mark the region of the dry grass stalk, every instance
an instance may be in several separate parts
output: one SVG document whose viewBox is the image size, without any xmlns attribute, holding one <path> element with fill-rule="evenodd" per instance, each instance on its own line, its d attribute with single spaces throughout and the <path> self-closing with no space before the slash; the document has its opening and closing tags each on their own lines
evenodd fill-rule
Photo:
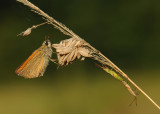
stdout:
<svg viewBox="0 0 160 114">
<path fill-rule="evenodd" d="M 85 42 L 85 44 L 83 49 L 86 49 L 90 51 L 90 55 L 92 55 L 92 58 L 98 61 L 103 65 L 105 66 L 105 65 L 109 66 L 118 73 L 125 78 L 131 83 L 143 94 L 159 109 L 160 109 L 160 108 L 146 93 L 130 79 L 126 74 L 113 63 L 110 60 L 97 50 L 88 43 L 81 38 L 69 29 L 64 25 L 61 23 L 57 21 L 53 18 L 51 17 L 36 6 L 27 0 L 18 0 L 16 1 L 20 2 L 29 7 L 36 13 L 42 16 L 43 18 L 44 19 L 56 28 L 58 29 L 66 35 L 70 36 L 71 37 L 79 40 L 80 41 Z M 78 58 L 77 54 L 77 49 L 75 52 L 75 50 L 73 51 L 72 49 L 73 54 L 70 53 L 62 55 L 61 57 L 59 53 L 58 57 L 59 55 L 60 57 L 58 58 L 62 58 L 60 60 L 60 64 L 64 64 L 65 65 L 64 61 L 70 60 L 68 63 L 67 61 L 68 65 L 70 62 L 71 61 L 76 59 L 74 58 Z M 63 48 L 62 44 L 60 44 L 56 46 L 55 47 L 57 51 L 62 52 Z M 58 46 L 60 47 L 59 50 L 57 50 L 58 48 Z M 70 57 L 70 59 L 66 58 L 69 56 Z M 69 49 L 70 48 L 66 49 L 69 50 Z M 80 52 L 80 51 L 78 52 L 79 54 Z M 67 57 L 66 55 L 67 55 L 68 55 Z"/>
</svg>

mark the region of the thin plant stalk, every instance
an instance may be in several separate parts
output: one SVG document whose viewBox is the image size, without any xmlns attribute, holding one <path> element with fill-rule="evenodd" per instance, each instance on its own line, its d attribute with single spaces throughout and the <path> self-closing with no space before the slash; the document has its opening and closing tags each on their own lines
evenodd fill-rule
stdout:
<svg viewBox="0 0 160 114">
<path fill-rule="evenodd" d="M 33 26 L 29 28 L 17 35 L 18 36 L 29 36 L 27 35 L 31 34 L 32 29 L 36 29 L 36 28 L 45 24 L 49 22 L 45 22 L 37 25 L 33 25 Z"/>
<path fill-rule="evenodd" d="M 115 72 L 107 67 L 103 66 L 105 67 L 103 67 L 99 65 L 96 65 L 101 68 L 105 71 L 111 75 L 116 79 L 122 82 L 123 86 L 124 85 L 131 95 L 135 97 L 135 100 L 137 95 L 136 94 L 129 85 L 130 84 L 125 83 L 127 82 L 125 81 Z"/>
<path fill-rule="evenodd" d="M 22 3 L 27 6 L 31 8 L 33 12 L 34 12 L 42 16 L 44 20 L 46 20 L 57 29 L 58 29 L 63 33 L 66 35 L 76 38 L 82 41 L 85 41 L 77 35 L 72 31 L 66 27 L 66 26 L 61 23 L 57 21 L 53 18 L 51 17 L 36 6 L 27 0 L 17 0 L 17 1 Z M 126 74 L 113 63 L 110 60 L 97 50 L 88 43 L 87 42 L 88 46 L 99 56 L 102 57 L 103 60 L 97 60 L 103 65 L 107 65 L 109 66 L 117 72 L 122 76 L 125 78 L 134 86 L 148 99 L 159 109 L 160 109 L 160 106 L 153 101 L 145 92 L 130 79 Z"/>
</svg>

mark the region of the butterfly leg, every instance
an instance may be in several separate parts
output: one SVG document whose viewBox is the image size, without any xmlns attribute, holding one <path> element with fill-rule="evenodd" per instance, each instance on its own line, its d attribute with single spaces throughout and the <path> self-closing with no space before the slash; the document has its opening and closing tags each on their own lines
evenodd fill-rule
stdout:
<svg viewBox="0 0 160 114">
<path fill-rule="evenodd" d="M 56 64 L 59 64 L 55 61 L 57 61 L 57 59 L 53 59 L 49 58 L 49 60 Z"/>
</svg>

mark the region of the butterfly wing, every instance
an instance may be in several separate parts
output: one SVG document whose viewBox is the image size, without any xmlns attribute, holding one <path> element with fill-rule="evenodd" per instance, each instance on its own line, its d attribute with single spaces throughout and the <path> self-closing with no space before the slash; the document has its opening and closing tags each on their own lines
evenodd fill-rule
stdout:
<svg viewBox="0 0 160 114">
<path fill-rule="evenodd" d="M 44 73 L 49 61 L 49 57 L 50 57 L 52 53 L 50 47 L 48 51 L 48 49 L 44 49 L 46 50 L 40 48 L 38 49 L 32 53 L 29 57 L 16 71 L 16 73 L 20 76 L 22 76 L 26 78 L 35 78 L 41 76 L 43 76 Z"/>
</svg>

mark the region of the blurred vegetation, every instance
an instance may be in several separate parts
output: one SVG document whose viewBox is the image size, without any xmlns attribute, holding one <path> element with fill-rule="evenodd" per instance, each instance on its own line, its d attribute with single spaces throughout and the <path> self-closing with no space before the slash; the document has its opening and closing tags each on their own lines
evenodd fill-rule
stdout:
<svg viewBox="0 0 160 114">
<path fill-rule="evenodd" d="M 24 38 L 22 37 L 17 37 L 16 35 L 33 25 L 43 22 L 43 20 L 36 14 L 30 11 L 30 9 L 19 3 L 14 0 L 1 0 L 0 15 L 1 13 L 0 24 L 0 54 L 1 52 L 0 61 L 1 76 L 0 85 L 0 114 L 49 114 L 132 114 L 139 114 L 143 113 L 148 114 L 153 113 L 158 114 L 158 110 L 145 98 L 140 94 L 138 97 L 138 104 L 137 108 L 134 104 L 130 107 L 128 105 L 133 99 L 126 89 L 116 80 L 99 68 L 95 66 L 94 61 L 87 59 L 83 62 L 77 61 L 66 67 L 60 67 L 57 71 L 57 65 L 50 63 L 43 77 L 29 80 L 17 76 L 14 72 L 17 67 L 36 49 L 41 46 L 41 45 L 44 40 L 44 36 L 50 34 L 52 43 L 58 42 L 63 39 L 68 38 L 52 27 L 53 26 L 46 25 L 35 30 L 33 30 L 31 35 Z M 128 1 L 122 0 L 81 0 L 77 1 L 73 0 L 40 0 L 36 1 L 32 0 L 31 1 L 57 20 L 61 22 L 87 41 L 112 61 L 126 73 L 160 105 L 160 94 L 159 90 L 160 72 L 160 50 L 160 6 L 159 8 L 160 1 L 150 0 L 132 0 Z"/>
</svg>

